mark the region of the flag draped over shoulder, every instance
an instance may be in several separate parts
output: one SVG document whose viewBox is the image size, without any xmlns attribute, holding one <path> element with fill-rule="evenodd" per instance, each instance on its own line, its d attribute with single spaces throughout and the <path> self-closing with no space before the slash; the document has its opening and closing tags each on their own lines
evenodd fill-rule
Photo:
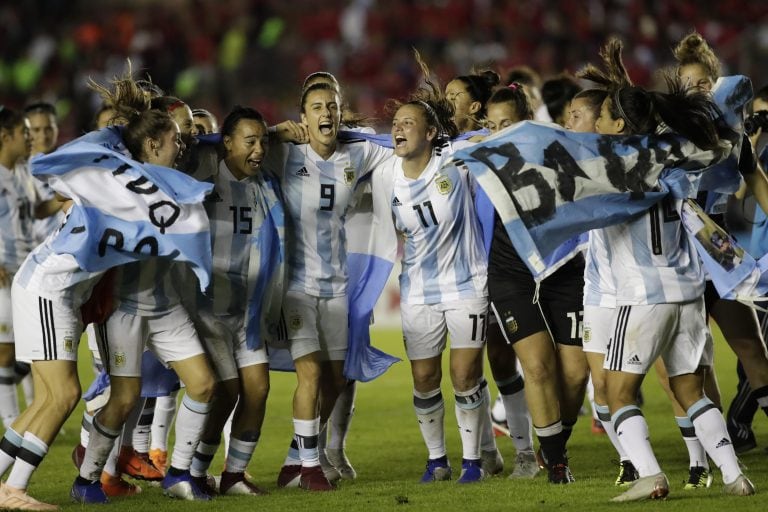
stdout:
<svg viewBox="0 0 768 512">
<path fill-rule="evenodd" d="M 202 204 L 203 198 L 212 188 L 211 184 L 201 182 L 170 168 L 139 163 L 102 145 L 89 142 L 75 141 L 50 154 L 33 158 L 31 162 L 32 175 L 46 182 L 51 188 L 74 202 L 67 221 L 53 243 L 53 250 L 63 254 L 71 254 L 85 271 L 94 272 L 150 257 L 165 257 L 189 263 L 199 279 L 201 288 L 205 289 L 210 281 L 212 261 L 208 218 Z"/>
<path fill-rule="evenodd" d="M 712 151 L 702 150 L 680 136 L 671 133 L 643 136 L 611 136 L 567 132 L 553 125 L 525 122 L 503 131 L 481 143 L 455 154 L 449 165 L 466 165 L 499 215 L 514 246 L 535 277 L 539 279 L 546 275 L 547 267 L 574 237 L 589 230 L 630 220 L 669 194 L 678 199 L 686 199 L 701 191 L 730 193 L 738 182 L 738 159 L 743 106 L 751 97 L 751 85 L 746 77 L 729 77 L 721 83 L 715 97 L 723 115 L 719 120 L 727 133 L 722 148 Z M 756 262 L 741 250 L 724 231 L 715 229 L 712 221 L 690 201 L 684 201 L 681 218 L 722 298 L 746 298 L 764 293 L 768 260 Z"/>
<path fill-rule="evenodd" d="M 523 122 L 472 147 L 455 153 L 453 161 L 446 165 L 466 165 L 496 210 L 519 254 L 534 276 L 542 277 L 547 269 L 547 261 L 564 243 L 589 230 L 625 221 L 645 211 L 665 196 L 671 188 L 664 183 L 659 184 L 659 178 L 665 169 L 676 167 L 672 183 L 687 195 L 691 189 L 680 176 L 681 171 L 702 169 L 725 158 L 727 151 L 703 151 L 680 137 L 671 134 L 641 137 L 623 137 L 569 132 L 551 125 L 532 122 Z"/>
<path fill-rule="evenodd" d="M 364 183 L 357 204 L 346 220 L 348 281 L 347 290 L 349 317 L 349 347 L 344 370 L 346 378 L 367 382 L 379 376 L 399 359 L 371 346 L 370 329 L 372 311 L 385 286 L 396 260 L 397 240 L 392 219 L 391 206 L 388 200 L 391 196 L 391 179 L 387 180 L 383 168 L 378 168 L 371 174 L 370 183 Z"/>
<path fill-rule="evenodd" d="M 248 302 L 246 310 L 246 339 L 248 348 L 254 350 L 279 337 L 279 328 L 285 276 L 285 219 L 276 179 L 268 178 L 260 181 L 256 184 L 256 206 L 263 209 L 264 222 L 260 228 L 257 236 L 252 237 L 248 273 Z"/>
</svg>

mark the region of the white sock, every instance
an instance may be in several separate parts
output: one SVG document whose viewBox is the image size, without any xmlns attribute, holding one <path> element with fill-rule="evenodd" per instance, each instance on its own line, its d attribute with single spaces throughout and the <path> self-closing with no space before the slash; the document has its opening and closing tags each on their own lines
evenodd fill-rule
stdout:
<svg viewBox="0 0 768 512">
<path fill-rule="evenodd" d="M 156 399 L 152 398 L 141 398 L 135 406 L 125 424 L 123 435 L 132 442 L 133 447 L 136 452 L 143 453 L 148 453 L 150 449 L 150 440 L 152 421 L 153 421 Z"/>
<path fill-rule="evenodd" d="M 320 417 L 310 420 L 293 419 L 295 435 L 302 467 L 308 467 L 319 466 L 318 440 L 320 427 Z"/>
<path fill-rule="evenodd" d="M 26 405 L 27 409 L 31 405 L 34 399 L 34 391 L 33 380 L 31 372 L 22 378 L 20 382 L 22 387 Z"/>
<path fill-rule="evenodd" d="M 23 441 L 23 437 L 11 428 L 8 428 L 0 442 L 0 477 L 14 464 L 18 452 Z"/>
<path fill-rule="evenodd" d="M 438 388 L 426 393 L 422 393 L 414 389 L 414 406 L 422 435 L 428 450 L 430 460 L 442 457 L 446 455 L 444 426 L 444 418 L 445 412 L 443 399 L 440 388 Z"/>
<path fill-rule="evenodd" d="M 520 374 L 517 374 L 512 377 L 503 381 L 497 381 L 497 385 L 504 408 L 509 432 L 517 453 L 533 451 L 533 430 L 532 423 L 525 398 L 524 387 L 524 380 Z"/>
<path fill-rule="evenodd" d="M 0 419 L 5 429 L 9 428 L 19 415 L 19 407 L 15 379 L 15 371 L 13 366 L 8 367 L 0 367 Z"/>
<path fill-rule="evenodd" d="M 687 448 L 689 456 L 689 467 L 703 467 L 708 470 L 709 468 L 706 451 L 696 435 L 695 427 L 691 421 L 687 416 L 681 417 L 676 416 L 675 419 Z"/>
<path fill-rule="evenodd" d="M 188 470 L 191 465 L 191 461 L 204 430 L 211 407 L 211 402 L 205 403 L 196 401 L 190 398 L 186 393 L 182 400 L 175 426 L 175 437 L 176 441 L 172 455 L 171 462 L 171 467 L 181 470 Z"/>
<path fill-rule="evenodd" d="M 106 463 L 110 452 L 111 452 L 120 433 L 120 430 L 111 429 L 101 424 L 98 417 L 94 418 L 89 441 L 80 470 L 81 477 L 90 481 L 98 481 Z"/>
<path fill-rule="evenodd" d="M 87 447 L 89 442 L 90 432 L 93 422 L 93 416 L 86 411 L 84 411 L 81 423 L 80 438 L 80 443 L 83 447 Z"/>
<path fill-rule="evenodd" d="M 624 461 L 629 460 L 629 458 L 618 438 L 612 422 L 609 407 L 606 405 L 600 405 L 596 403 L 595 408 L 599 419 L 608 437 L 619 457 L 620 461 Z"/>
<path fill-rule="evenodd" d="M 298 442 L 295 433 L 290 444 L 288 452 L 284 462 L 284 465 L 288 466 L 293 465 L 301 465 L 301 459 L 299 453 Z"/>
<path fill-rule="evenodd" d="M 227 454 L 225 471 L 235 473 L 242 473 L 246 471 L 258 442 L 259 436 L 259 432 L 248 436 L 250 440 L 239 439 L 236 437 L 231 437 L 230 444 Z"/>
<path fill-rule="evenodd" d="M 592 419 L 599 420 L 597 412 L 597 405 L 594 399 L 594 387 L 591 374 L 588 379 L 587 387 L 586 388 L 586 392 L 592 413 Z"/>
<path fill-rule="evenodd" d="M 6 482 L 7 486 L 17 489 L 26 490 L 31 476 L 42 461 L 48 451 L 49 446 L 32 433 L 26 431 L 14 464 Z"/>
<path fill-rule="evenodd" d="M 650 444 L 648 427 L 640 409 L 635 404 L 621 408 L 612 415 L 612 421 L 618 438 L 622 446 L 637 470 L 640 477 L 650 476 L 660 473 L 661 469 L 656 459 Z"/>
<path fill-rule="evenodd" d="M 349 381 L 337 399 L 328 422 L 329 426 L 329 437 L 327 447 L 334 450 L 343 450 L 345 447 L 345 442 L 355 410 L 356 381 Z"/>
<path fill-rule="evenodd" d="M 473 388 L 467 391 L 459 391 L 454 388 L 455 398 L 455 412 L 463 449 L 463 459 L 474 460 L 480 459 L 480 449 L 479 445 L 480 437 L 480 430 L 483 424 L 483 416 L 487 409 L 484 402 L 485 398 L 479 384 Z"/>
<path fill-rule="evenodd" d="M 155 411 L 151 429 L 151 449 L 155 449 L 167 451 L 167 446 L 170 429 L 177 407 L 177 391 L 173 391 L 169 396 L 157 397 L 155 404 Z"/>
<path fill-rule="evenodd" d="M 119 457 L 119 452 L 122 445 L 122 433 L 115 442 L 111 451 L 110 451 L 105 463 L 103 471 L 113 476 L 120 476 L 121 472 L 117 468 Z"/>
<path fill-rule="evenodd" d="M 226 454 L 229 450 L 229 446 L 231 434 L 232 424 L 235 412 L 237 409 L 237 403 L 236 403 L 229 415 L 224 425 L 222 434 L 223 434 L 224 449 Z"/>
<path fill-rule="evenodd" d="M 742 473 L 728 433 L 725 421 L 722 414 L 708 398 L 704 397 L 689 408 L 687 413 L 695 428 L 696 435 L 708 454 L 715 464 L 721 471 L 724 483 L 729 484 L 736 480 Z"/>
<path fill-rule="evenodd" d="M 206 475 L 220 444 L 220 439 L 213 440 L 201 441 L 198 444 L 191 463 L 190 472 L 191 476 L 196 477 L 202 477 Z"/>
<path fill-rule="evenodd" d="M 486 379 L 482 376 L 479 381 L 480 391 L 484 399 L 482 405 L 483 409 L 480 436 L 480 447 L 483 452 L 494 452 L 497 450 L 497 446 L 493 430 L 491 414 L 491 406 L 492 400 Z"/>
</svg>

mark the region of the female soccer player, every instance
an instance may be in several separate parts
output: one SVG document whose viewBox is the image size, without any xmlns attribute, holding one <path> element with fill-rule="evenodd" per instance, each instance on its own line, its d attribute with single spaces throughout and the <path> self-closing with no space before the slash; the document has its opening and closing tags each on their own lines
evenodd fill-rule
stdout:
<svg viewBox="0 0 768 512">
<path fill-rule="evenodd" d="M 573 482 L 566 455 L 566 443 L 570 432 L 561 420 L 560 382 L 557 355 L 552 338 L 560 345 L 579 346 L 581 337 L 579 326 L 582 307 L 583 261 L 581 257 L 574 258 L 537 285 L 527 267 L 517 254 L 499 218 L 495 215 L 489 255 L 489 292 L 492 308 L 500 325 L 507 344 L 511 344 L 524 372 L 527 403 L 552 484 Z M 524 115 L 529 119 L 533 112 L 528 102 L 523 103 L 524 92 L 518 83 L 511 88 L 499 89 L 489 103 L 489 123 L 497 130 L 510 125 L 513 119 L 510 114 Z M 494 371 L 504 372 L 515 378 L 514 363 L 503 345 L 495 344 L 494 349 L 489 348 L 489 358 L 497 360 Z M 494 107 L 495 99 L 515 107 L 505 115 Z M 584 377 L 575 386 L 583 394 Z M 521 462 L 530 467 L 532 461 L 529 454 Z M 531 468 L 526 474 L 536 473 Z"/>
<path fill-rule="evenodd" d="M 315 83 L 303 91 L 300 104 L 302 121 L 308 133 L 309 144 L 281 145 L 275 152 L 274 169 L 281 177 L 288 221 L 287 231 L 288 261 L 287 291 L 283 309 L 288 330 L 288 344 L 295 365 L 298 383 L 294 399 L 294 440 L 278 479 L 278 486 L 298 485 L 309 490 L 329 490 L 333 488 L 319 466 L 317 446 L 321 420 L 325 421 L 331 413 L 337 396 L 346 385 L 343 370 L 348 344 L 347 281 L 345 217 L 353 201 L 356 188 L 361 179 L 391 156 L 391 152 L 365 141 L 340 142 L 337 137 L 341 120 L 340 97 L 334 86 L 324 83 Z"/>
<path fill-rule="evenodd" d="M 684 408 L 708 454 L 722 471 L 726 493 L 738 495 L 754 494 L 754 486 L 741 472 L 721 414 L 710 400 L 704 396 L 702 363 L 708 334 L 703 302 L 704 280 L 699 261 L 679 219 L 680 200 L 667 199 L 634 221 L 605 228 L 605 250 L 617 294 L 605 364 L 607 399 L 617 436 L 640 476 L 625 493 L 615 497 L 613 501 L 630 501 L 665 497 L 669 491 L 669 484 L 654 455 L 648 439 L 648 427 L 635 399 L 646 372 L 659 356 L 663 358 L 670 377 L 670 385 L 678 401 Z M 608 135 L 630 135 L 654 133 L 660 121 L 701 148 L 697 157 L 700 161 L 712 160 L 721 146 L 711 115 L 712 107 L 707 97 L 699 92 L 687 93 L 679 83 L 670 78 L 670 94 L 654 93 L 632 85 L 621 59 L 622 43 L 612 38 L 601 54 L 605 62 L 605 72 L 589 65 L 580 75 L 608 88 L 608 97 L 604 100 L 596 124 L 596 132 Z"/>
<path fill-rule="evenodd" d="M 169 270 L 171 262 L 157 259 L 127 264 L 118 270 L 114 295 L 119 306 L 97 329 L 101 359 L 110 375 L 111 387 L 109 400 L 94 418 L 88 445 L 78 476 L 72 487 L 71 495 L 74 500 L 85 503 L 98 503 L 107 501 L 100 479 L 105 464 L 125 421 L 139 399 L 141 388 L 141 371 L 144 348 L 148 346 L 163 363 L 171 367 L 185 384 L 186 391 L 176 423 L 176 443 L 170 466 L 162 484 L 165 493 L 172 497 L 206 500 L 211 496 L 199 488 L 192 479 L 189 470 L 194 452 L 204 428 L 214 389 L 214 377 L 203 347 L 171 281 Z M 165 110 L 149 109 L 149 99 L 129 76 L 119 81 L 114 92 L 100 86 L 95 88 L 130 121 L 122 134 L 126 149 L 140 161 L 173 167 L 184 145 L 178 125 Z M 148 124 L 140 127 L 134 124 L 144 119 Z"/>
<path fill-rule="evenodd" d="M 495 87 L 500 83 L 500 76 L 492 70 L 485 70 L 480 72 L 458 76 L 449 82 L 445 89 L 445 97 L 452 103 L 454 110 L 454 121 L 460 133 L 464 133 L 482 128 L 486 112 L 486 103 L 491 96 Z"/>
<path fill-rule="evenodd" d="M 373 194 L 387 194 L 386 201 L 391 206 L 395 227 L 405 240 L 400 279 L 403 333 L 414 382 L 414 404 L 419 424 L 429 455 L 421 483 L 450 479 L 451 473 L 444 438 L 444 403 L 440 388 L 442 353 L 445 349 L 447 333 L 451 338 L 450 365 L 456 403 L 455 410 L 463 445 L 462 471 L 458 483 L 479 482 L 485 475 L 480 462 L 480 433 L 486 408 L 481 382 L 483 349 L 488 309 L 486 284 L 487 270 L 480 229 L 473 207 L 471 181 L 467 172 L 458 168 L 442 169 L 442 165 L 454 150 L 448 141 L 459 133 L 452 119 L 453 110 L 450 102 L 428 78 L 426 67 L 420 62 L 427 82 L 407 102 L 394 104 L 397 108 L 391 126 L 396 158 L 378 171 L 386 176 L 386 186 L 373 190 Z"/>
<path fill-rule="evenodd" d="M 256 285 L 256 279 L 265 278 L 250 271 L 252 247 L 265 238 L 261 232 L 272 228 L 265 221 L 272 208 L 279 208 L 276 214 L 282 217 L 282 211 L 274 188 L 263 173 L 262 164 L 268 148 L 267 126 L 261 114 L 251 108 L 235 107 L 224 120 L 221 131 L 222 139 L 221 148 L 211 146 L 200 150 L 201 162 L 210 162 L 215 168 L 209 170 L 215 185 L 213 199 L 206 204 L 210 220 L 214 266 L 212 286 L 208 294 L 198 301 L 198 307 L 193 317 L 209 354 L 219 383 L 210 418 L 192 463 L 191 474 L 202 488 L 206 485 L 207 471 L 220 443 L 222 429 L 233 410 L 232 424 L 224 471 L 221 475 L 218 493 L 232 495 L 260 495 L 266 492 L 245 478 L 245 472 L 258 442 L 264 417 L 269 386 L 269 373 L 266 348 L 263 344 L 258 350 L 249 349 L 246 340 L 246 316 L 250 298 L 249 293 Z M 212 153 L 212 159 L 205 155 L 206 151 Z"/>
<path fill-rule="evenodd" d="M 513 347 L 506 342 L 498 322 L 493 316 L 489 321 L 487 344 L 488 358 L 495 381 L 499 390 L 499 400 L 503 406 L 494 406 L 494 413 L 503 408 L 506 421 L 506 429 L 516 449 L 516 460 L 510 478 L 532 478 L 539 472 L 539 466 L 533 451 L 532 428 L 531 419 L 525 399 L 525 383 L 523 377 L 517 370 L 517 360 Z M 485 125 L 492 135 L 520 121 L 533 119 L 533 112 L 523 85 L 515 83 L 499 89 L 490 97 L 486 105 L 487 111 Z"/>
<path fill-rule="evenodd" d="M 31 145 L 29 131 L 29 124 L 22 113 L 10 108 L 1 108 L 0 113 L 0 188 L 3 192 L 0 198 L 0 418 L 5 429 L 10 427 L 19 414 L 15 376 L 14 337 L 11 298 L 11 285 L 13 277 L 26 257 L 35 248 L 34 229 L 34 208 L 38 201 L 34 186 L 26 170 L 17 167 L 17 163 L 27 157 Z"/>
<path fill-rule="evenodd" d="M 752 395 L 762 409 L 768 414 L 768 360 L 762 335 L 755 311 L 746 305 L 736 301 L 721 299 L 711 281 L 707 281 L 705 296 L 706 308 L 709 315 L 719 326 L 725 339 L 739 359 L 752 389 Z M 678 74 L 683 82 L 702 91 L 711 92 L 715 86 L 720 72 L 720 64 L 713 50 L 698 33 L 693 32 L 681 40 L 674 50 L 674 55 L 678 63 Z M 745 134 L 742 140 L 742 148 L 739 164 L 739 169 L 749 189 L 753 192 L 761 207 L 765 209 L 768 204 L 764 199 L 768 190 L 764 173 L 757 171 L 751 142 Z M 711 218 L 721 226 L 725 228 L 725 219 L 722 210 L 712 212 Z M 706 390 L 718 389 L 712 372 L 712 384 Z"/>
</svg>

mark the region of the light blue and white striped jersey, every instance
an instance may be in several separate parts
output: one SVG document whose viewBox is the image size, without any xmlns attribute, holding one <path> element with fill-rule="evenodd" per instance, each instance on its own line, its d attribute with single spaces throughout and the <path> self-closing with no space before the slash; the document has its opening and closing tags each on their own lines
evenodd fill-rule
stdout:
<svg viewBox="0 0 768 512">
<path fill-rule="evenodd" d="M 452 152 L 449 147 L 435 148 L 429 163 L 418 179 L 406 178 L 402 168 L 402 159 L 397 156 L 391 164 L 391 175 L 394 181 L 391 202 L 396 229 L 404 236 L 404 251 L 400 276 L 401 302 L 407 304 L 435 304 L 487 296 L 487 259 L 484 250 L 479 222 L 475 213 L 471 178 L 466 167 L 451 166 L 441 170 L 442 165 Z"/>
<path fill-rule="evenodd" d="M 258 177 L 249 177 L 238 181 L 230 171 L 224 161 L 220 161 L 218 173 L 214 177 L 215 188 L 206 201 L 206 209 L 210 222 L 213 256 L 213 280 L 209 295 L 213 300 L 213 304 L 200 304 L 205 307 L 212 307 L 212 312 L 216 315 L 244 315 L 248 301 L 248 275 L 252 238 L 258 232 L 264 221 L 263 209 L 256 207 L 257 195 L 255 184 Z"/>
<path fill-rule="evenodd" d="M 180 264 L 164 258 L 151 258 L 146 260 L 127 264 L 118 267 L 116 279 L 117 287 L 115 296 L 119 311 L 138 316 L 149 316 L 167 312 L 180 306 L 180 298 L 172 279 L 171 267 L 175 264 Z"/>
<path fill-rule="evenodd" d="M 698 256 L 683 227 L 679 217 L 680 200 L 665 199 L 636 219 L 630 222 L 604 228 L 608 260 L 617 290 L 616 306 L 643 304 L 676 303 L 687 302 L 700 298 L 704 291 L 704 277 Z"/>
<path fill-rule="evenodd" d="M 26 258 L 14 277 L 14 282 L 23 288 L 42 297 L 76 310 L 89 298 L 94 286 L 104 271 L 88 272 L 80 268 L 73 255 L 56 253 L 51 247 L 53 241 L 60 231 L 56 230 L 41 244 L 36 247 Z"/>
<path fill-rule="evenodd" d="M 16 272 L 23 261 L 36 245 L 34 238 L 34 209 L 37 199 L 31 177 L 26 171 L 18 166 L 12 171 L 0 164 L 0 266 L 4 267 L 8 272 Z"/>
<path fill-rule="evenodd" d="M 604 229 L 594 229 L 588 232 L 589 240 L 585 253 L 584 292 L 584 305 L 612 308 L 616 308 L 616 287 L 610 265 L 609 248 L 606 242 L 606 235 Z"/>
<path fill-rule="evenodd" d="M 283 144 L 284 159 L 276 164 L 281 177 L 287 219 L 288 290 L 301 292 L 314 297 L 336 297 L 346 295 L 347 278 L 345 217 L 354 200 L 354 192 L 359 181 L 367 177 L 374 168 L 382 164 L 393 155 L 392 150 L 378 146 L 367 141 L 340 141 L 334 154 L 325 161 L 307 144 L 297 145 Z"/>
</svg>

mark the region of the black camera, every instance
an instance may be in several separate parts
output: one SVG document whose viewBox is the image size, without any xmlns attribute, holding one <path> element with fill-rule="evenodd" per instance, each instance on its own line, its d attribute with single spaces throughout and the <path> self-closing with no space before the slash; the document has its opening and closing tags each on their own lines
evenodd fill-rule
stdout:
<svg viewBox="0 0 768 512">
<path fill-rule="evenodd" d="M 768 110 L 759 110 L 744 120 L 744 128 L 746 135 L 751 136 L 761 129 L 765 132 L 768 128 Z"/>
</svg>

